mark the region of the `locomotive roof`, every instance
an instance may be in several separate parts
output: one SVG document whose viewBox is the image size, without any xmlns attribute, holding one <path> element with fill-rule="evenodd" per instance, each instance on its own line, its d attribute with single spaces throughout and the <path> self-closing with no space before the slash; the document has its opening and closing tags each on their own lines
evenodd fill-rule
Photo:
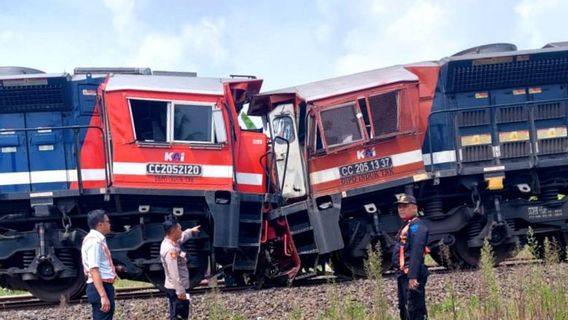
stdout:
<svg viewBox="0 0 568 320">
<path fill-rule="evenodd" d="M 154 91 L 186 93 L 197 93 L 215 95 L 223 95 L 223 83 L 232 82 L 239 82 L 248 81 L 243 79 L 221 78 L 191 77 L 169 76 L 143 75 L 126 75 L 118 74 L 110 77 L 105 90 L 108 91 L 131 90 Z"/>
<path fill-rule="evenodd" d="M 375 87 L 387 84 L 405 81 L 419 81 L 418 77 L 413 73 L 409 71 L 402 65 L 372 70 L 344 76 L 328 79 L 291 87 L 266 92 L 262 92 L 261 96 L 280 94 L 295 93 L 307 102 L 313 101 L 325 98 Z"/>
<path fill-rule="evenodd" d="M 568 42 L 558 42 L 554 43 L 548 43 L 545 47 L 537 49 L 517 50 L 498 52 L 476 53 L 471 53 L 455 56 L 447 57 L 441 60 L 443 61 L 451 61 L 474 60 L 478 60 L 488 58 L 506 57 L 511 56 L 527 55 L 543 53 L 565 52 L 568 48 Z"/>
<path fill-rule="evenodd" d="M 0 80 L 22 79 L 32 79 L 55 78 L 59 77 L 66 78 L 71 76 L 67 73 L 37 73 L 33 74 L 22 74 L 4 75 L 0 75 Z"/>
</svg>

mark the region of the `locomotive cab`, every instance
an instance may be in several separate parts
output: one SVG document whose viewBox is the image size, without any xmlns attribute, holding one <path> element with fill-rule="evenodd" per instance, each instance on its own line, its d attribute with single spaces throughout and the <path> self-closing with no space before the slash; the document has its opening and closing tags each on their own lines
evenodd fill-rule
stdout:
<svg viewBox="0 0 568 320">
<path fill-rule="evenodd" d="M 259 91 L 262 81 L 254 79 L 199 78 L 185 73 L 152 73 L 151 69 L 119 68 L 77 69 L 75 75 L 38 73 L 32 70 L 0 76 L 0 142 L 2 154 L 0 165 L 1 226 L 0 255 L 0 279 L 3 287 L 27 290 L 42 300 L 57 301 L 81 295 L 85 281 L 80 260 L 81 240 L 87 232 L 86 215 L 92 209 L 106 209 L 112 222 L 112 233 L 106 238 L 121 278 L 149 281 L 160 287 L 163 283 L 163 272 L 158 251 L 163 234 L 161 223 L 174 216 L 185 228 L 201 224 L 201 233 L 184 244 L 193 287 L 200 282 L 210 267 L 212 275 L 218 273 L 218 268 L 241 276 L 255 273 L 261 244 L 262 222 L 265 204 L 274 200 L 266 194 L 265 163 L 262 159 L 267 150 L 266 136 L 262 133 L 243 131 L 238 126 L 238 112 L 251 96 Z"/>
<path fill-rule="evenodd" d="M 275 154 L 278 180 L 282 187 L 282 193 L 288 204 L 284 212 L 291 229 L 304 231 L 298 233 L 292 232 L 304 268 L 314 270 L 331 256 L 338 269 L 358 269 L 357 273 L 364 273 L 362 259 L 366 254 L 366 246 L 378 240 L 380 231 L 365 227 L 360 229 L 372 215 L 379 215 L 377 208 L 384 208 L 386 203 L 392 204 L 392 199 L 375 197 L 380 191 L 393 186 L 404 190 L 404 186 L 416 181 L 427 178 L 421 150 L 426 128 L 421 116 L 430 112 L 432 91 L 435 85 L 435 75 L 438 69 L 435 64 L 425 63 L 418 66 L 385 68 L 264 93 L 256 97 L 250 113 L 254 115 L 265 115 L 272 135 L 272 147 Z M 305 171 L 304 180 L 295 176 L 300 171 Z M 386 215 L 383 220 L 394 221 L 394 215 Z M 354 236 L 353 229 L 359 229 L 359 233 Z M 358 243 L 353 243 L 353 238 L 358 238 Z M 421 78 L 425 79 L 424 84 L 420 85 Z"/>
</svg>

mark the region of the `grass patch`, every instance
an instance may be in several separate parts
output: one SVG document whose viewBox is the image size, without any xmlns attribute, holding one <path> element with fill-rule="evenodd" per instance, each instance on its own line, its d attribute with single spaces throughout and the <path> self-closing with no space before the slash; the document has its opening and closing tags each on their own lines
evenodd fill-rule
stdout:
<svg viewBox="0 0 568 320">
<path fill-rule="evenodd" d="M 117 279 L 119 280 L 115 281 L 114 286 L 116 288 L 122 288 L 141 287 L 147 287 L 151 288 L 155 286 L 147 282 L 138 281 L 123 279 Z"/>
<path fill-rule="evenodd" d="M 26 295 L 30 295 L 30 293 L 26 291 L 17 290 L 13 290 L 4 288 L 0 288 L 0 296 L 9 296 Z"/>
</svg>

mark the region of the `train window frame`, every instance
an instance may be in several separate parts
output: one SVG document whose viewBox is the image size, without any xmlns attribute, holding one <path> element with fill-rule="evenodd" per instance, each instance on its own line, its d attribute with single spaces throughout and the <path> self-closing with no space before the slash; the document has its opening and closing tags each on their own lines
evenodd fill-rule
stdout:
<svg viewBox="0 0 568 320">
<path fill-rule="evenodd" d="M 350 100 L 344 102 L 327 107 L 322 108 L 321 107 L 319 111 L 318 124 L 322 138 L 323 146 L 326 151 L 329 149 L 337 149 L 345 146 L 349 146 L 363 142 L 367 140 L 366 134 L 364 133 L 360 119 L 361 115 L 358 104 L 356 100 Z M 330 111 L 347 107 L 351 107 L 353 111 L 355 123 L 356 123 L 359 135 L 359 139 L 354 139 L 350 141 L 336 143 L 334 144 L 328 144 L 328 139 L 324 125 L 324 118 L 323 120 L 324 113 Z"/>
<path fill-rule="evenodd" d="M 170 101 L 165 100 L 153 99 L 149 99 L 133 97 L 128 97 L 127 100 L 130 116 L 131 126 L 134 138 L 134 141 L 144 144 L 168 144 L 168 120 L 170 116 L 169 114 L 170 110 Z M 165 130 L 164 135 L 164 141 L 157 141 L 154 139 L 150 139 L 140 140 L 139 137 L 141 133 L 137 131 L 136 125 L 137 121 L 135 121 L 135 117 L 134 115 L 132 101 L 136 101 L 145 102 L 164 103 L 166 108 Z"/>
<path fill-rule="evenodd" d="M 321 137 L 318 112 L 314 112 L 314 108 L 308 112 L 307 135 L 307 154 L 310 156 L 315 156 L 325 154 L 326 150 Z"/>
<path fill-rule="evenodd" d="M 272 134 L 274 137 L 275 143 L 281 144 L 285 144 L 286 142 L 280 139 L 276 139 L 277 136 L 279 136 L 284 139 L 285 139 L 290 143 L 294 142 L 296 139 L 296 135 L 294 125 L 294 121 L 290 115 L 288 114 L 284 115 L 278 116 L 273 119 L 270 127 L 272 128 Z M 291 138 L 287 139 L 286 138 L 276 134 L 275 122 L 277 121 L 281 121 L 282 120 L 286 121 L 287 128 L 289 129 L 288 133 L 289 132 L 291 136 Z"/>
<path fill-rule="evenodd" d="M 171 143 L 180 144 L 215 144 L 216 137 L 215 132 L 215 126 L 214 111 L 216 104 L 214 103 L 207 103 L 191 101 L 171 101 L 171 115 L 169 121 L 170 126 L 169 128 Z M 175 139 L 175 116 L 176 106 L 181 106 L 204 107 L 202 108 L 210 107 L 210 115 L 209 119 L 210 126 L 209 130 L 210 140 L 179 140 Z"/>
<path fill-rule="evenodd" d="M 179 100 L 147 98 L 142 98 L 133 96 L 126 97 L 130 115 L 131 126 L 134 137 L 134 142 L 142 146 L 147 145 L 170 145 L 175 144 L 198 145 L 222 145 L 227 143 L 227 137 L 226 126 L 224 120 L 225 116 L 222 109 L 219 107 L 217 102 L 209 102 L 186 100 Z M 210 140 L 206 141 L 194 140 L 174 140 L 175 118 L 174 114 L 176 105 L 186 105 L 210 107 L 211 111 L 210 115 L 211 127 Z M 166 141 L 139 140 L 131 104 L 131 100 L 165 103 L 167 105 L 166 124 Z"/>
<path fill-rule="evenodd" d="M 397 89 L 381 92 L 366 95 L 364 100 L 367 113 L 369 117 L 369 123 L 371 127 L 369 139 L 372 140 L 377 139 L 388 138 L 397 135 L 401 133 L 400 121 L 401 113 L 401 103 L 404 98 L 405 90 L 398 88 Z M 376 116 L 373 112 L 372 107 L 370 102 L 370 98 L 375 97 L 388 95 L 393 93 L 396 94 L 396 128 L 389 132 L 378 134 L 377 135 L 377 131 L 375 117 Z"/>
</svg>

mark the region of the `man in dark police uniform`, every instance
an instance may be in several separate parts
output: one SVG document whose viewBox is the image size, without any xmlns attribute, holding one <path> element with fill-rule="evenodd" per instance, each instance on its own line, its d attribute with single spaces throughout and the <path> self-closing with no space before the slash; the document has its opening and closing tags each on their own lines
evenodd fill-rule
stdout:
<svg viewBox="0 0 568 320">
<path fill-rule="evenodd" d="M 417 216 L 418 211 L 415 197 L 408 194 L 398 194 L 397 199 L 398 213 L 404 224 L 396 235 L 392 258 L 394 267 L 396 268 L 397 276 L 399 306 L 401 319 L 406 320 L 427 319 L 427 313 L 425 301 L 425 287 L 428 276 L 428 270 L 424 263 L 424 256 L 428 251 L 428 228 Z"/>
</svg>

